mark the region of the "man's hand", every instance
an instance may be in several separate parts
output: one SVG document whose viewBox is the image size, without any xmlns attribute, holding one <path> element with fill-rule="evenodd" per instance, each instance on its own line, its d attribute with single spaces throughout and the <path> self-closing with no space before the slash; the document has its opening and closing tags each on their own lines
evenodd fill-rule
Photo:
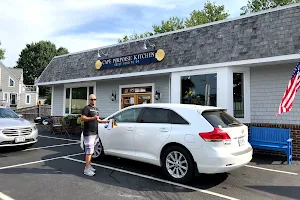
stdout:
<svg viewBox="0 0 300 200">
<path fill-rule="evenodd" d="M 97 115 L 96 115 L 92 118 L 95 120 L 99 120 L 99 116 Z"/>
</svg>

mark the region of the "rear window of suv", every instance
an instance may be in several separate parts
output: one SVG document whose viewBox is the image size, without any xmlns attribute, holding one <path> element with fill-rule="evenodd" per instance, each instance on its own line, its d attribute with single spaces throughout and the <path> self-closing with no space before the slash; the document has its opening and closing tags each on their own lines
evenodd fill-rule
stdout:
<svg viewBox="0 0 300 200">
<path fill-rule="evenodd" d="M 215 110 L 213 111 L 204 111 L 202 114 L 203 117 L 215 128 L 224 128 L 236 126 L 241 126 L 242 124 L 235 118 L 227 113 L 226 111 L 222 110 Z"/>
</svg>

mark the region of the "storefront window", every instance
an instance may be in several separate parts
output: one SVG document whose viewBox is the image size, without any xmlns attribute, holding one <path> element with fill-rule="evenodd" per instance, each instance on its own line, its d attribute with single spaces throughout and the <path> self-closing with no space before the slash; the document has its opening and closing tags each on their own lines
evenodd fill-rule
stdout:
<svg viewBox="0 0 300 200">
<path fill-rule="evenodd" d="M 233 73 L 233 103 L 234 113 L 234 117 L 239 118 L 244 118 L 244 74 L 242 73 Z"/>
<path fill-rule="evenodd" d="M 67 88 L 66 90 L 65 105 L 65 113 L 69 114 L 70 110 L 70 88 Z"/>
<path fill-rule="evenodd" d="M 82 110 L 87 104 L 89 95 L 93 93 L 94 87 L 79 87 L 75 88 L 66 88 L 65 107 L 65 114 L 81 114 Z M 71 102 L 70 100 L 71 97 Z"/>
<path fill-rule="evenodd" d="M 214 74 L 195 75 L 191 76 L 185 76 L 181 78 L 181 103 L 184 104 L 192 104 L 210 106 L 216 106 L 217 104 L 217 75 L 216 73 Z"/>
</svg>

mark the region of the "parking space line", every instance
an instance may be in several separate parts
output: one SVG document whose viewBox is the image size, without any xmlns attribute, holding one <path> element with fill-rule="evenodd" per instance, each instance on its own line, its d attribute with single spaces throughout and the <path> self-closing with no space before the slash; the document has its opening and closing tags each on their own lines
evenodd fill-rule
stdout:
<svg viewBox="0 0 300 200">
<path fill-rule="evenodd" d="M 38 136 L 44 138 L 55 139 L 60 140 L 71 141 L 76 142 L 80 142 L 80 140 L 76 140 L 64 138 L 55 137 L 42 135 L 39 134 Z"/>
<path fill-rule="evenodd" d="M 23 166 L 34 164 L 39 163 L 50 161 L 60 159 L 67 157 L 75 156 L 80 155 L 86 154 L 84 153 L 76 153 L 78 154 L 73 154 L 64 156 L 56 157 L 43 160 L 40 160 L 31 162 L 25 163 L 14 165 L 4 167 L 0 167 L 0 170 L 12 168 Z"/>
<path fill-rule="evenodd" d="M 285 171 L 277 170 L 266 168 L 253 166 L 251 165 L 245 165 L 245 167 L 253 168 L 257 169 L 261 169 L 262 170 L 275 172 L 287 174 L 294 175 L 298 175 L 298 173 L 289 172 Z"/>
<path fill-rule="evenodd" d="M 3 200 L 14 200 L 14 199 L 6 195 L 1 192 L 0 193 L 0 199 Z"/>
<path fill-rule="evenodd" d="M 124 173 L 140 177 L 168 184 L 175 186 L 178 186 L 183 188 L 208 194 L 226 199 L 231 200 L 239 200 L 239 199 L 232 197 L 231 197 L 217 193 L 206 190 L 204 190 L 197 188 L 185 185 L 182 184 L 169 181 L 158 178 L 153 177 L 137 173 L 125 170 L 107 166 L 93 163 L 91 163 L 92 165 L 108 169 Z M 69 158 L 72 156 L 65 156 L 64 159 L 82 163 L 85 163 L 85 161 L 72 158 Z"/>
<path fill-rule="evenodd" d="M 57 147 L 66 146 L 78 144 L 81 142 L 77 142 L 75 143 L 70 143 L 55 145 L 42 147 L 32 148 L 26 149 L 21 151 L 29 151 L 41 149 L 45 149 Z"/>
</svg>

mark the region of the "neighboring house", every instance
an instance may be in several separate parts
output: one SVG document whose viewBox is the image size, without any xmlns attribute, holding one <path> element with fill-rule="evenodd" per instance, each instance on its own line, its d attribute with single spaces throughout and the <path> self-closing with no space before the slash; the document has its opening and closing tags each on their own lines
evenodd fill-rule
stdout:
<svg viewBox="0 0 300 200">
<path fill-rule="evenodd" d="M 37 105 L 38 91 L 38 87 L 33 85 L 24 85 L 23 82 L 23 69 L 11 68 L 6 67 L 1 61 L 0 63 L 0 105 L 11 107 L 13 110 L 16 109 L 30 106 Z"/>
</svg>

